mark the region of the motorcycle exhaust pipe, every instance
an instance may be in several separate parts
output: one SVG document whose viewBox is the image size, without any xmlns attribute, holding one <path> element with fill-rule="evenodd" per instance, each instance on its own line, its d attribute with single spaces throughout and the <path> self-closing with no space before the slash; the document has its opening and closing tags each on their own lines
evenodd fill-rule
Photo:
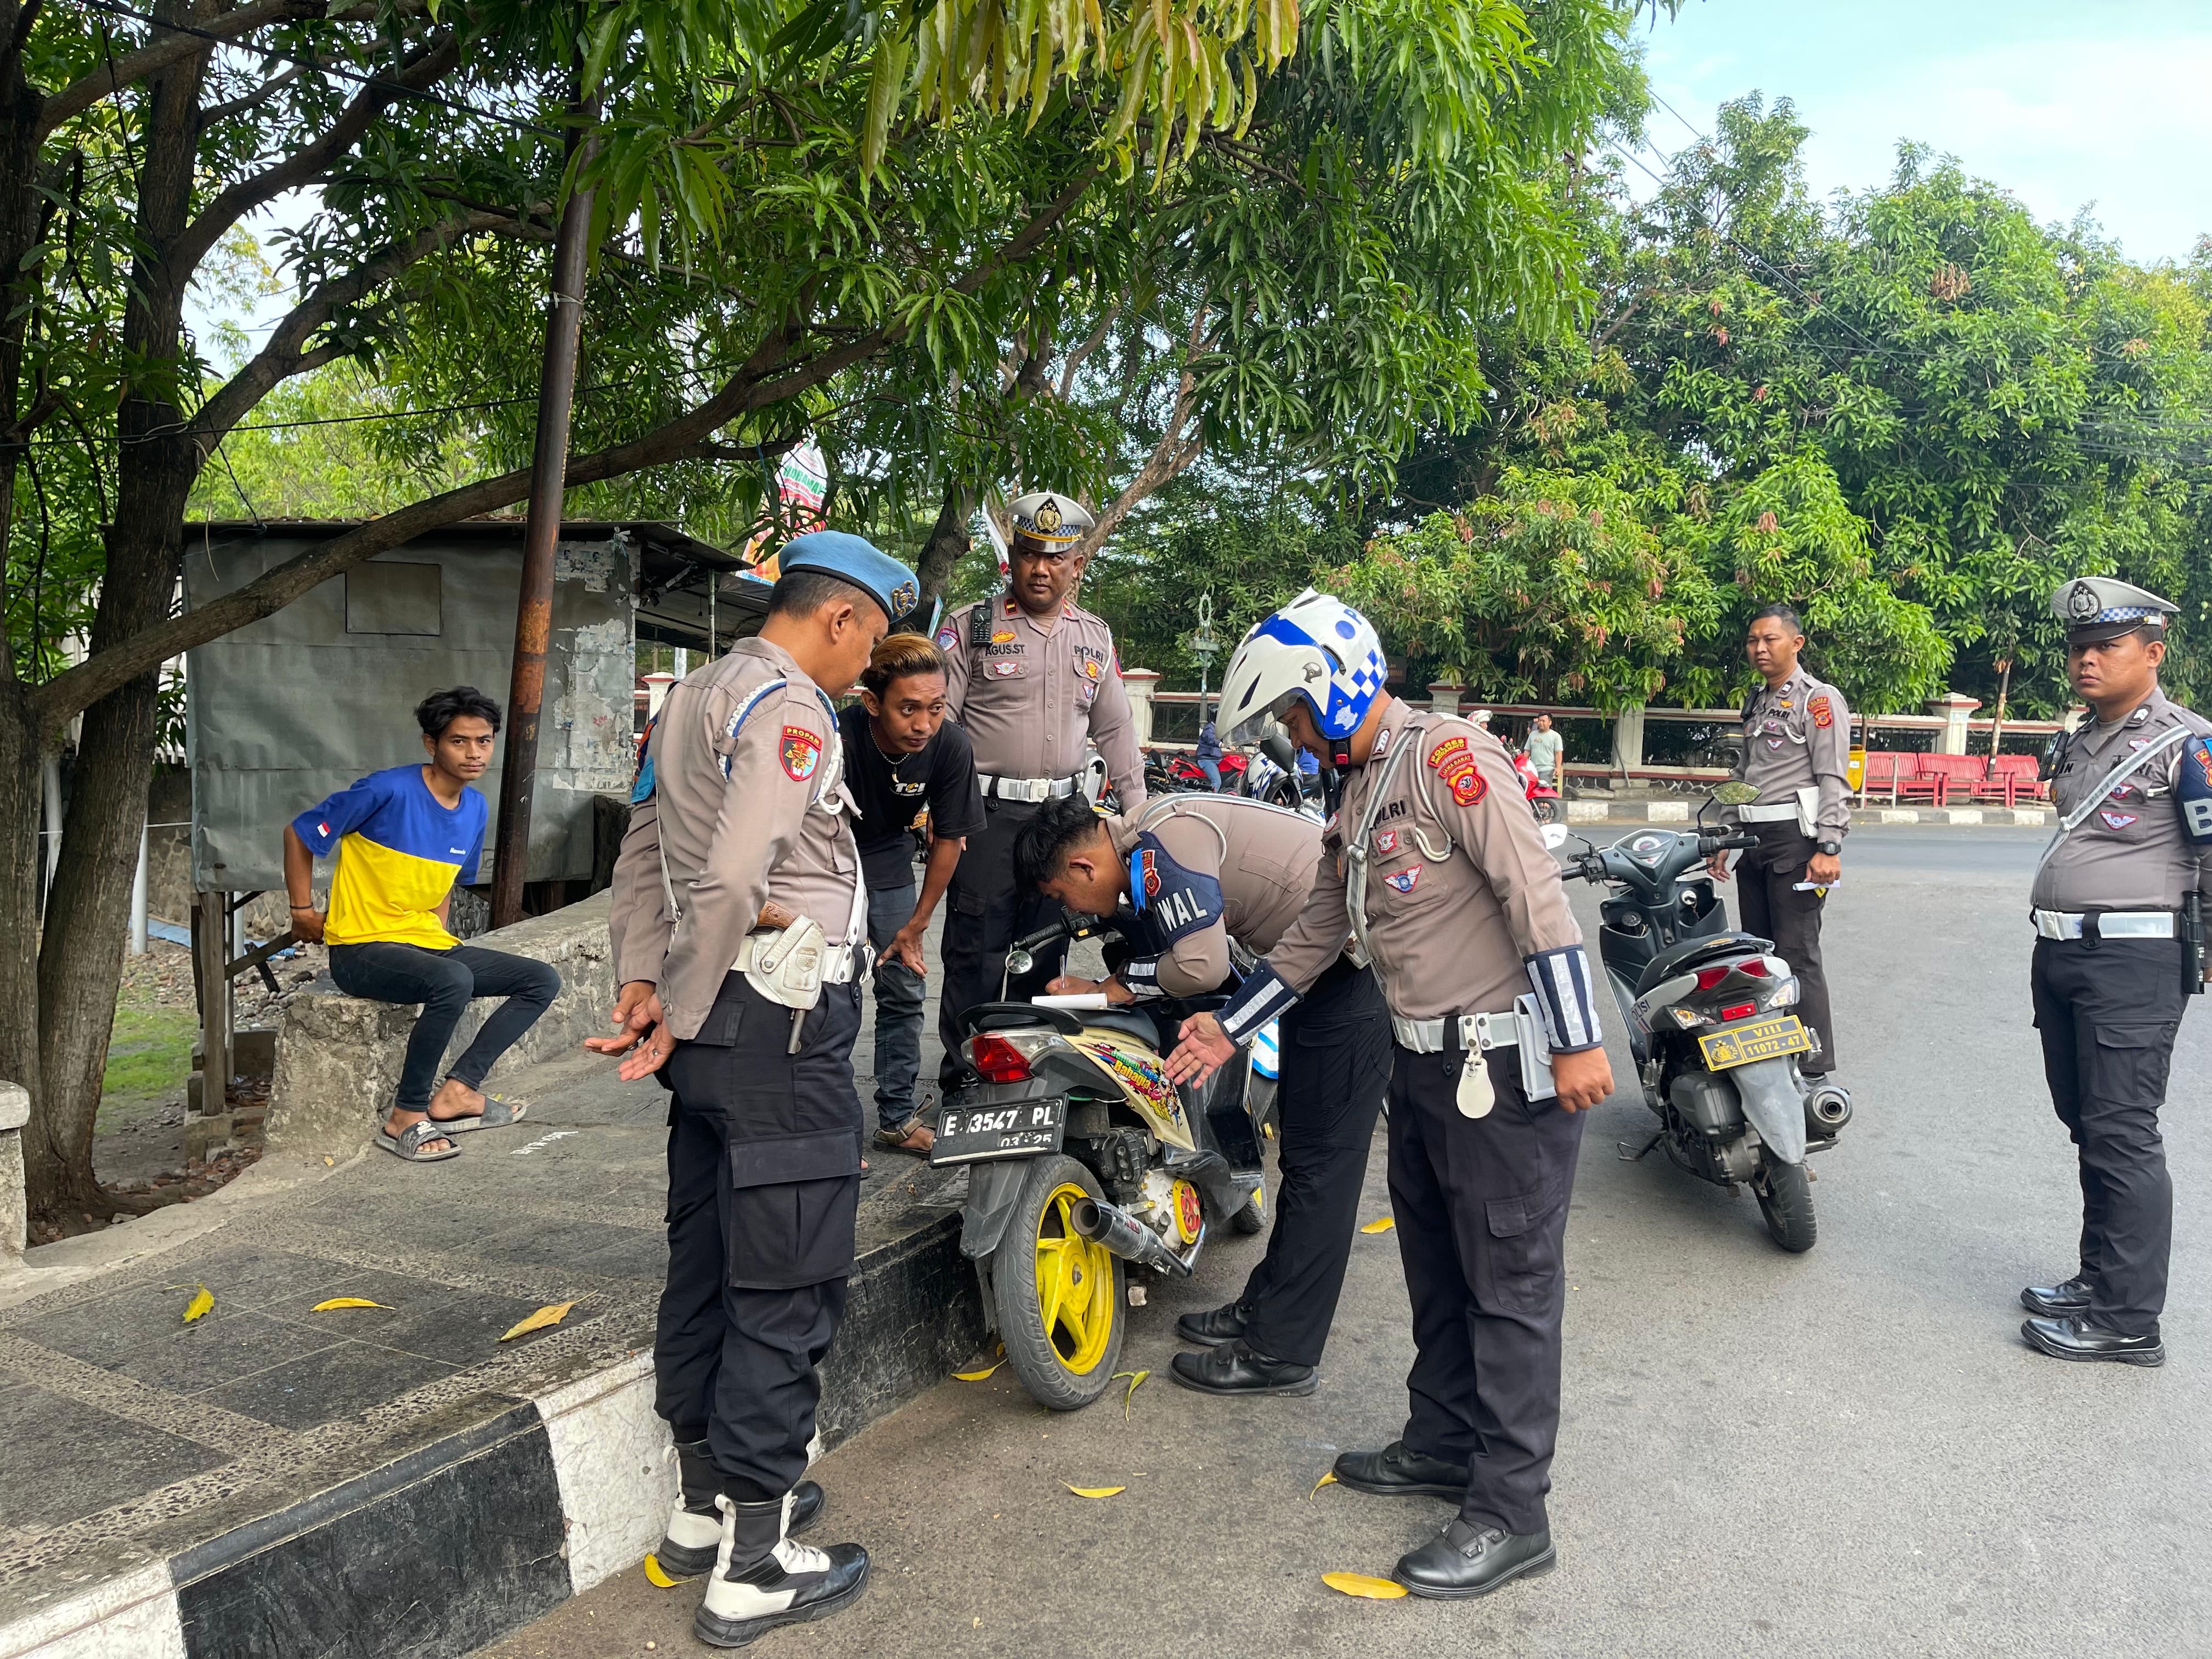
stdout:
<svg viewBox="0 0 2212 1659">
<path fill-rule="evenodd" d="M 1190 1264 L 1174 1255 L 1158 1235 L 1117 1206 L 1103 1200 L 1085 1199 L 1070 1206 L 1068 1220 L 1078 1233 L 1127 1261 L 1184 1278 L 1193 1271 Z"/>
<path fill-rule="evenodd" d="M 1852 1109 L 1849 1094 L 1838 1085 L 1830 1084 L 1815 1086 L 1806 1097 L 1805 1111 L 1808 1134 L 1815 1138 L 1832 1137 L 1851 1120 Z"/>
</svg>

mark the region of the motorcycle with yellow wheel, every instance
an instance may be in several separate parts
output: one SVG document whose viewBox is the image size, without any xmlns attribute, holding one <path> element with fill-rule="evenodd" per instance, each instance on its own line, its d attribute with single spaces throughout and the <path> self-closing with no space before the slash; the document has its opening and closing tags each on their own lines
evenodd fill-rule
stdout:
<svg viewBox="0 0 2212 1659">
<path fill-rule="evenodd" d="M 1241 1058 L 1194 1091 L 1169 1082 L 1163 1059 L 1183 1017 L 1218 998 L 1111 1007 L 1093 998 L 981 1004 L 961 1015 L 965 1071 L 940 1108 L 932 1164 L 970 1169 L 961 1249 L 978 1267 L 987 1317 L 999 1332 L 1010 1364 L 1034 1398 L 1052 1410 L 1078 1410 L 1106 1392 L 1117 1365 L 1135 1275 L 1187 1278 L 1215 1231 L 1257 1233 L 1264 1218 L 1260 1120 L 1266 1102 L 1249 1090 L 1249 1063 Z M 1103 927 L 1072 917 L 1016 942 L 1008 954 L 1007 975 L 1028 972 L 1033 951 L 1060 939 L 1113 938 Z"/>
</svg>

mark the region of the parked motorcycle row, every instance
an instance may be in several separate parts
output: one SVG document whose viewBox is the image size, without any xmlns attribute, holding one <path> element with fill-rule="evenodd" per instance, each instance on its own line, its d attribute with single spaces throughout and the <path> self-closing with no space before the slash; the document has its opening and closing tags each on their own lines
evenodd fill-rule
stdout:
<svg viewBox="0 0 2212 1659">
<path fill-rule="evenodd" d="M 1244 1059 L 1192 1089 L 1170 1084 L 1163 1060 L 1184 1017 L 1225 1000 L 1223 996 L 1083 1009 L 1005 1001 L 1002 997 L 963 1015 L 967 1073 L 942 1105 L 933 1164 L 970 1169 L 961 1249 L 975 1265 L 1009 1363 L 1033 1397 L 1050 1409 L 1076 1410 L 1104 1394 L 1116 1369 L 1127 1321 L 1147 1280 L 1187 1278 L 1218 1233 L 1257 1234 L 1264 1224 L 1263 1142 L 1271 1137 L 1275 1060 L 1270 1027 Z M 1639 827 L 1602 849 L 1551 823 L 1558 802 L 1521 760 L 1533 810 L 1554 851 L 1576 842 L 1562 873 L 1602 885 L 1599 951 L 1657 1129 L 1642 1146 L 1622 1142 L 1620 1156 L 1636 1161 L 1656 1148 L 1690 1175 L 1755 1197 L 1773 1243 L 1790 1252 L 1809 1250 L 1817 1237 L 1807 1156 L 1834 1146 L 1851 1107 L 1840 1087 L 1808 1082 L 1798 1065 L 1820 1041 L 1794 1014 L 1798 981 L 1769 941 L 1732 930 L 1705 864 L 1715 853 L 1753 843 L 1705 823 L 1713 807 L 1756 799 L 1749 785 L 1723 784 L 1689 831 Z M 1322 817 L 1322 790 L 1279 737 L 1224 774 L 1222 787 Z M 1026 973 L 1035 952 L 1065 938 L 1115 941 L 1111 923 L 1073 915 L 1013 945 L 1007 974 Z M 1189 787 L 1164 768 L 1157 788 Z"/>
</svg>

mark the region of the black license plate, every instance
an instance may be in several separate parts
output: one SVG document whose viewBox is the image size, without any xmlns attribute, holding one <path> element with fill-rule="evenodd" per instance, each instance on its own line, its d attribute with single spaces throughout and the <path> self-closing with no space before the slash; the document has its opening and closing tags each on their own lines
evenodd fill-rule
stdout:
<svg viewBox="0 0 2212 1659">
<path fill-rule="evenodd" d="M 951 1105 L 941 1112 L 930 1161 L 934 1165 L 958 1164 L 999 1158 L 1030 1157 L 1060 1150 L 1066 1114 L 1064 1097 L 1010 1103 Z"/>
</svg>

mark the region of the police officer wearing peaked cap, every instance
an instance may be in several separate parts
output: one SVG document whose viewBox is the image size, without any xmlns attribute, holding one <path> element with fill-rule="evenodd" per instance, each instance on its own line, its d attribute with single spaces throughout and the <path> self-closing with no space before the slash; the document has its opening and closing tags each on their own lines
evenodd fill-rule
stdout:
<svg viewBox="0 0 2212 1659">
<path fill-rule="evenodd" d="M 970 841 L 953 876 L 942 944 L 945 973 L 939 1006 L 943 1085 L 950 1088 L 961 1070 L 961 1012 L 998 997 L 1005 953 L 1012 940 L 1043 925 L 1057 909 L 1039 894 L 1017 890 L 1012 854 L 1018 832 L 1044 801 L 1072 796 L 1083 787 L 1086 738 L 1100 750 L 1124 811 L 1135 811 L 1145 801 L 1142 756 L 1109 625 L 1070 599 L 1088 558 L 1077 551 L 1096 520 L 1066 495 L 1035 491 L 1011 502 L 1010 585 L 1005 592 L 951 612 L 934 637 L 948 660 L 948 707 L 971 738 L 988 826 Z M 1018 999 L 1036 994 L 1059 970 L 1065 947 L 1040 953 L 1030 972 L 1009 982 L 1008 994 Z"/>
<path fill-rule="evenodd" d="M 2030 899 L 2036 935 L 2030 986 L 2053 1106 L 2077 1148 L 2084 1210 L 2077 1273 L 2061 1283 L 2024 1289 L 2024 1337 L 2037 1351 L 2060 1358 L 2157 1365 L 2165 1359 L 2159 1325 L 2167 1280 L 2173 1198 L 2158 1121 L 2185 997 L 2202 988 L 2201 896 L 2212 878 L 2212 722 L 2169 701 L 2157 684 L 2173 605 L 2150 592 L 2111 578 L 2081 577 L 2059 586 L 2051 609 L 2067 626 L 2069 679 L 2094 718 L 2055 743 L 2045 763 L 2061 826 L 2038 867 Z"/>
<path fill-rule="evenodd" d="M 622 1034 L 587 1046 L 626 1055 L 620 1074 L 632 1080 L 660 1070 L 670 1090 L 668 1272 L 654 1341 L 658 1413 L 670 1424 L 680 1458 L 680 1493 L 658 1558 L 678 1577 L 711 1574 L 694 1631 L 711 1645 L 738 1646 L 780 1625 L 825 1617 L 859 1596 L 868 1573 L 867 1553 L 855 1543 L 811 1549 L 791 1536 L 820 1512 L 822 1491 L 804 1476 L 820 1391 L 817 1369 L 837 1333 L 852 1263 L 864 1123 L 850 1065 L 866 963 L 866 897 L 842 775 L 842 747 L 831 697 L 846 694 L 893 621 L 916 602 L 914 574 L 858 537 L 823 531 L 788 544 L 761 632 L 672 686 L 647 738 L 626 836 L 613 877 L 610 931 L 621 994 L 614 1016 Z"/>
</svg>

